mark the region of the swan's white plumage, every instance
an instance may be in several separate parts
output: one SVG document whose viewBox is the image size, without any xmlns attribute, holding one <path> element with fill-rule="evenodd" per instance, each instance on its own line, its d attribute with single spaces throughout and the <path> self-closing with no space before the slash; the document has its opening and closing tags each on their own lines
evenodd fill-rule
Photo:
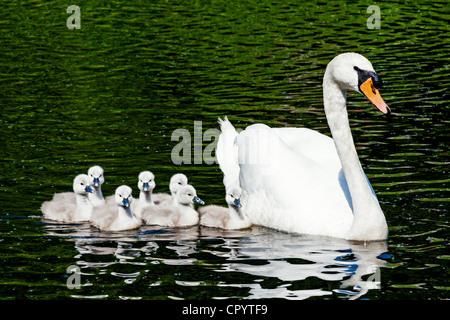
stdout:
<svg viewBox="0 0 450 320">
<path fill-rule="evenodd" d="M 178 203 L 175 204 L 171 201 L 158 205 L 147 207 L 142 210 L 142 218 L 146 224 L 153 225 L 157 225 L 171 227 L 181 227 L 192 226 L 198 224 L 199 218 L 198 214 L 193 205 L 195 200 L 198 199 L 195 189 L 189 184 L 178 189 L 175 198 Z"/>
<path fill-rule="evenodd" d="M 88 193 L 95 192 L 90 184 L 90 180 L 88 176 L 84 174 L 80 174 L 74 178 L 73 187 L 74 192 L 67 192 L 55 194 L 51 201 L 47 201 L 42 204 L 41 209 L 44 218 L 62 222 L 72 222 L 89 221 L 93 207 L 88 198 Z"/>
<path fill-rule="evenodd" d="M 216 150 L 216 155 L 220 168 L 224 174 L 223 182 L 225 186 L 234 186 L 239 185 L 239 176 L 240 170 L 238 162 L 238 147 L 236 143 L 236 139 L 238 135 L 238 133 L 228 120 L 229 119 L 225 116 L 224 120 L 219 119 L 221 134 L 219 135 Z"/>
<path fill-rule="evenodd" d="M 104 206 L 95 207 L 92 212 L 90 221 L 91 225 L 96 227 L 103 231 L 121 231 L 139 228 L 142 224 L 142 220 L 134 215 L 131 210 L 130 205 L 133 201 L 131 188 L 125 185 L 117 187 L 115 194 L 115 203 L 113 204 L 107 202 Z"/>
<path fill-rule="evenodd" d="M 356 66 L 363 70 L 373 71 L 370 61 L 358 54 L 348 53 L 337 57 L 330 62 L 324 75 L 324 100 L 326 116 L 334 139 L 309 129 L 301 128 L 286 128 L 274 129 L 262 124 L 251 125 L 238 134 L 233 145 L 229 141 L 227 147 L 221 147 L 231 153 L 228 159 L 234 157 L 234 147 L 238 149 L 239 182 L 243 190 L 243 210 L 253 223 L 286 231 L 358 240 L 379 240 L 387 238 L 387 227 L 385 219 L 372 188 L 361 167 L 351 135 L 346 109 L 346 90 L 358 90 L 358 76 L 354 68 Z M 223 181 L 235 179 L 235 169 L 231 169 L 229 164 L 224 167 L 220 162 L 223 157 L 218 157 L 219 163 L 225 175 L 229 174 L 230 178 L 225 177 Z M 226 118 L 221 124 L 221 128 L 231 130 L 232 126 Z"/>
</svg>

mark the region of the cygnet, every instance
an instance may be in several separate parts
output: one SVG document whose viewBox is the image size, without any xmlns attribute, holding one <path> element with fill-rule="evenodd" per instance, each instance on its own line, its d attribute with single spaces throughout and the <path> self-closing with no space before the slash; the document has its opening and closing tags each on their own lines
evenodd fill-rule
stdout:
<svg viewBox="0 0 450 320">
<path fill-rule="evenodd" d="M 136 217 L 141 218 L 142 209 L 146 207 L 155 205 L 153 199 L 152 192 L 156 185 L 155 182 L 155 177 L 153 173 L 149 171 L 144 171 L 139 174 L 138 179 L 138 187 L 140 191 L 139 199 L 132 202 L 131 207 L 132 211 Z"/>
<path fill-rule="evenodd" d="M 171 193 L 171 195 L 164 193 L 159 193 L 153 194 L 153 200 L 155 203 L 162 204 L 172 204 L 176 205 L 177 203 L 176 198 L 176 194 L 180 188 L 187 185 L 188 184 L 188 180 L 186 176 L 182 173 L 178 173 L 178 174 L 173 175 L 170 180 L 169 188 Z"/>
<path fill-rule="evenodd" d="M 132 189 L 126 185 L 122 185 L 117 188 L 115 192 L 115 204 L 108 203 L 102 206 L 93 209 L 90 221 L 91 224 L 103 231 L 121 231 L 135 229 L 142 225 L 142 220 L 134 215 L 131 210 L 132 196 Z"/>
<path fill-rule="evenodd" d="M 227 189 L 226 195 L 225 199 L 228 205 L 228 208 L 212 205 L 201 207 L 197 210 L 200 216 L 200 225 L 210 227 L 225 229 L 242 229 L 250 227 L 251 225 L 250 221 L 242 214 L 242 206 L 240 201 L 242 190 L 238 185 Z"/>
<path fill-rule="evenodd" d="M 89 221 L 93 207 L 88 198 L 88 194 L 91 194 L 95 192 L 94 188 L 90 184 L 90 180 L 87 174 L 81 174 L 76 176 L 73 182 L 73 193 L 67 192 L 57 195 L 55 195 L 51 201 L 47 201 L 42 204 L 41 208 L 44 218 L 62 222 L 72 222 Z"/>
<path fill-rule="evenodd" d="M 146 207 L 142 211 L 142 218 L 146 224 L 153 225 L 157 225 L 171 227 L 183 227 L 192 226 L 198 224 L 199 219 L 197 211 L 194 208 L 194 203 L 204 204 L 204 202 L 198 197 L 194 188 L 190 184 L 182 187 L 177 191 L 176 196 L 177 205 L 173 204 L 171 201 L 158 205 Z"/>
<path fill-rule="evenodd" d="M 103 169 L 99 166 L 98 165 L 91 167 L 88 171 L 88 175 L 91 180 L 91 184 L 94 188 L 95 189 L 95 193 L 91 194 L 89 194 L 89 199 L 94 207 L 96 207 L 101 206 L 105 204 L 105 200 L 102 194 L 101 185 L 104 183 L 105 179 L 104 181 Z"/>
</svg>

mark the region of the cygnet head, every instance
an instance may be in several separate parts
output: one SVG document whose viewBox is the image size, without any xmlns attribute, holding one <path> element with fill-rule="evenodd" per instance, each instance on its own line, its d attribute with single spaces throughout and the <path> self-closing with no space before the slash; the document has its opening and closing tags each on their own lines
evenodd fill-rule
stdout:
<svg viewBox="0 0 450 320">
<path fill-rule="evenodd" d="M 118 205 L 126 208 L 130 207 L 132 200 L 133 200 L 132 195 L 132 189 L 126 185 L 122 185 L 117 188 L 115 194 L 115 200 Z"/>
<path fill-rule="evenodd" d="M 242 189 L 238 186 L 234 186 L 236 187 L 227 188 L 226 196 L 225 200 L 226 199 L 227 204 L 232 206 L 235 208 L 241 208 L 242 206 L 240 202 L 240 198 L 242 193 Z"/>
<path fill-rule="evenodd" d="M 187 185 L 188 181 L 187 177 L 183 174 L 180 173 L 173 175 L 170 180 L 170 183 L 169 188 L 172 194 L 176 194 L 180 188 Z"/>
<path fill-rule="evenodd" d="M 350 90 L 358 92 L 362 94 L 384 114 L 390 114 L 390 109 L 384 101 L 379 93 L 378 89 L 382 87 L 382 81 L 379 75 L 375 71 L 370 61 L 359 53 L 349 52 L 337 56 L 328 63 L 325 74 L 330 77 L 338 85 L 341 90 Z"/>
<path fill-rule="evenodd" d="M 90 180 L 91 178 L 91 183 L 94 187 L 98 187 L 102 185 L 104 182 L 103 169 L 99 166 L 94 166 L 90 168 L 89 167 L 88 173 Z"/>
<path fill-rule="evenodd" d="M 95 191 L 93 187 L 92 189 L 91 182 L 88 175 L 84 174 L 80 174 L 75 177 L 73 183 L 73 187 L 74 193 L 84 195 L 88 193 L 95 193 Z"/>
<path fill-rule="evenodd" d="M 178 203 L 185 205 L 190 205 L 194 203 L 197 203 L 203 205 L 204 201 L 199 198 L 196 193 L 196 191 L 193 186 L 189 185 L 185 185 L 187 186 L 183 186 L 178 190 L 177 195 L 177 199 Z"/>
<path fill-rule="evenodd" d="M 139 190 L 146 192 L 152 191 L 155 187 L 155 177 L 153 173 L 149 171 L 144 171 L 140 173 L 138 177 L 139 181 L 138 182 L 138 186 Z"/>
</svg>

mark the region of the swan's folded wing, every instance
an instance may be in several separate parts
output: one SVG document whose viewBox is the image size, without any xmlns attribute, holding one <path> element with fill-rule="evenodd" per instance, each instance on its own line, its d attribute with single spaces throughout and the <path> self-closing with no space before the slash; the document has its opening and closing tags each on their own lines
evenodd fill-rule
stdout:
<svg viewBox="0 0 450 320">
<path fill-rule="evenodd" d="M 76 201 L 76 196 L 74 192 L 65 192 L 61 193 L 55 193 L 53 197 L 53 200 L 60 202 L 68 202 L 75 203 Z"/>
<path fill-rule="evenodd" d="M 210 206 L 201 207 L 197 210 L 200 216 L 200 225 L 209 227 L 213 227 L 225 229 L 227 228 L 228 221 L 230 220 L 230 217 L 228 208 L 218 206 L 214 205 L 208 205 Z"/>
<path fill-rule="evenodd" d="M 149 225 L 153 225 L 170 226 L 168 227 L 174 226 L 173 221 L 173 216 L 177 214 L 178 211 L 176 207 L 174 206 L 154 205 L 156 206 L 147 207 L 142 209 L 141 217 L 144 222 Z"/>
<path fill-rule="evenodd" d="M 105 206 L 98 207 L 94 207 L 93 211 L 92 211 L 90 219 L 90 223 L 94 226 L 102 230 L 108 230 L 116 218 L 117 216 L 117 205 L 103 205 Z"/>
<path fill-rule="evenodd" d="M 162 193 L 154 193 L 156 194 L 152 194 L 152 200 L 153 200 L 155 204 L 172 204 L 173 200 L 172 196 L 170 194 Z"/>
<path fill-rule="evenodd" d="M 47 201 L 42 204 L 41 209 L 43 213 L 44 218 L 61 222 L 70 222 L 74 219 L 72 217 L 76 210 L 76 203 L 64 202 L 52 200 L 53 201 Z"/>
</svg>

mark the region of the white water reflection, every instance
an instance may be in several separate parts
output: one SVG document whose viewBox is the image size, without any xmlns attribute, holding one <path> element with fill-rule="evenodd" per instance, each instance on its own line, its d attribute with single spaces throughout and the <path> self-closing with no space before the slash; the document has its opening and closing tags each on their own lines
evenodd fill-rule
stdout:
<svg viewBox="0 0 450 320">
<path fill-rule="evenodd" d="M 216 229 L 195 227 L 189 228 L 162 229 L 158 227 L 146 226 L 136 231 L 105 233 L 92 228 L 87 224 L 44 224 L 47 235 L 61 237 L 72 242 L 78 253 L 74 256 L 74 264 L 80 266 L 82 276 L 114 276 L 123 281 L 125 285 L 132 285 L 139 277 L 152 272 L 152 265 L 169 267 L 167 272 L 171 272 L 170 266 L 194 266 L 208 270 L 212 274 L 227 275 L 226 280 L 213 284 L 219 287 L 247 288 L 249 298 L 274 298 L 297 299 L 335 295 L 355 299 L 362 297 L 370 290 L 380 289 L 382 278 L 382 269 L 387 262 L 378 257 L 387 251 L 387 242 L 351 242 L 343 240 L 296 235 L 259 227 L 236 231 L 221 231 Z M 177 286 L 204 286 L 210 279 L 175 280 Z M 247 283 L 229 281 L 235 272 L 237 281 L 245 275 L 251 275 L 252 280 Z M 132 266 L 128 272 L 113 270 L 119 264 Z M 278 286 L 269 288 L 263 283 L 269 279 L 277 280 Z M 148 283 L 149 287 L 161 285 L 161 280 Z M 96 292 L 99 297 L 105 292 Z"/>
</svg>

